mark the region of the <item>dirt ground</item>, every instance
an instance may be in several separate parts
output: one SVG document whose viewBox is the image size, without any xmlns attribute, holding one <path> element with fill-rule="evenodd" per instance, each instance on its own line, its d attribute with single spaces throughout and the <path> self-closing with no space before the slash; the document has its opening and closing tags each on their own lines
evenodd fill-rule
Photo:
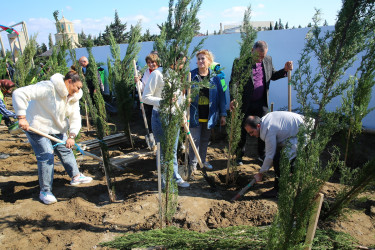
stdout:
<svg viewBox="0 0 375 250">
<path fill-rule="evenodd" d="M 99 243 L 110 240 L 127 232 L 156 228 L 158 219 L 157 182 L 156 166 L 154 156 L 128 165 L 124 169 L 115 171 L 115 184 L 117 201 L 113 203 L 109 201 L 103 168 L 96 162 L 78 155 L 77 160 L 83 173 L 94 178 L 93 182 L 79 186 L 69 186 L 70 179 L 60 164 L 56 164 L 53 187 L 53 192 L 59 202 L 46 206 L 38 200 L 39 190 L 36 160 L 30 145 L 24 135 L 11 136 L 4 125 L 0 125 L 0 153 L 10 155 L 5 159 L 0 159 L 0 249 L 85 249 L 100 248 Z M 202 176 L 197 175 L 189 188 L 179 189 L 178 208 L 173 220 L 175 226 L 198 231 L 204 231 L 215 228 L 239 225 L 265 226 L 271 223 L 277 210 L 277 199 L 262 199 L 259 194 L 272 188 L 273 172 L 261 183 L 255 185 L 243 198 L 235 202 L 228 201 L 251 180 L 251 175 L 256 173 L 260 167 L 251 152 L 256 153 L 254 142 L 249 141 L 248 154 L 240 170 L 237 184 L 229 188 L 220 188 L 213 192 Z M 375 195 L 373 191 L 365 194 L 367 200 L 360 204 L 352 213 L 328 226 L 332 229 L 349 233 L 358 240 L 361 246 L 375 245 Z M 213 171 L 208 171 L 209 175 L 214 177 L 216 182 L 220 183 L 220 175 L 226 174 L 226 160 L 224 152 L 227 141 L 215 139 L 208 148 L 208 159 L 214 167 Z M 129 152 L 130 148 L 127 143 L 111 148 L 112 155 Z M 323 192 L 328 196 L 338 191 L 338 184 L 328 182 Z M 136 149 L 145 148 L 145 142 L 138 136 L 135 140 Z M 93 138 L 83 133 L 81 141 Z M 99 156 L 99 151 L 91 151 Z"/>
</svg>

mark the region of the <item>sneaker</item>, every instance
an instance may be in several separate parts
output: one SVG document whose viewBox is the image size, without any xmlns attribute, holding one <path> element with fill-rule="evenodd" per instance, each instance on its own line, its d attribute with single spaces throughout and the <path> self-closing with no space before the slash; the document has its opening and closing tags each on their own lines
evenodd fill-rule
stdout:
<svg viewBox="0 0 375 250">
<path fill-rule="evenodd" d="M 181 179 L 180 181 L 177 181 L 177 185 L 180 187 L 181 187 L 185 188 L 190 186 L 190 184 L 189 183 L 184 181 L 184 180 Z"/>
<path fill-rule="evenodd" d="M 43 203 L 48 205 L 54 203 L 58 202 L 57 201 L 57 200 L 54 195 L 50 192 L 47 192 L 41 191 L 39 197 L 39 198 Z"/>
<path fill-rule="evenodd" d="M 76 177 L 74 177 L 70 183 L 72 185 L 77 185 L 86 183 L 90 183 L 93 179 L 91 177 L 87 177 L 85 176 L 81 173 Z"/>
<path fill-rule="evenodd" d="M 208 162 L 206 162 L 203 164 L 204 166 L 207 170 L 212 170 L 213 168 L 213 166 Z"/>
<path fill-rule="evenodd" d="M 274 188 L 272 188 L 272 189 L 263 193 L 262 194 L 261 196 L 265 198 L 274 198 L 278 196 L 278 190 Z"/>
</svg>

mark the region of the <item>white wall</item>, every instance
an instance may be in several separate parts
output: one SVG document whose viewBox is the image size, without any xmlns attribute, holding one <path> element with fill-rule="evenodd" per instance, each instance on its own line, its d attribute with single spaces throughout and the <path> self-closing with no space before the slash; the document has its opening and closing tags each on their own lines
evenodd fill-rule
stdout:
<svg viewBox="0 0 375 250">
<path fill-rule="evenodd" d="M 270 31 L 262 31 L 258 32 L 257 40 L 263 40 L 267 42 L 269 47 L 268 53 L 273 59 L 273 64 L 276 70 L 283 68 L 286 61 L 291 60 L 294 62 L 294 68 L 298 67 L 297 62 L 304 46 L 305 38 L 309 28 L 303 28 L 301 29 L 278 30 Z M 228 34 L 207 36 L 203 48 L 211 50 L 215 56 L 215 61 L 220 63 L 224 69 L 227 83 L 229 83 L 233 60 L 239 55 L 239 42 L 241 41 L 240 34 Z M 269 103 L 274 102 L 274 110 L 278 110 L 282 108 L 286 108 L 288 103 L 287 84 L 287 77 L 271 83 L 269 94 Z M 107 62 L 107 57 L 111 55 L 109 46 L 100 46 L 92 49 L 95 58 L 97 62 Z M 145 65 L 144 57 L 153 50 L 153 42 L 143 42 L 138 57 L 138 61 L 141 66 Z M 363 119 L 363 124 L 365 128 L 375 129 L 375 111 L 373 111 Z M 88 56 L 86 48 L 76 49 L 77 59 L 83 56 Z M 292 108 L 296 108 L 298 105 L 296 101 L 296 93 L 292 90 Z M 342 104 L 338 98 L 328 106 L 332 109 Z M 127 44 L 121 44 L 121 59 L 126 55 Z M 375 90 L 373 88 L 372 97 L 369 107 L 375 107 Z M 195 46 L 199 41 L 205 37 L 194 37 L 191 48 Z M 358 66 L 360 62 L 359 59 L 354 66 L 346 72 L 348 75 L 354 73 L 354 67 Z M 192 59 L 190 63 L 190 69 L 196 68 L 196 60 Z M 333 29 L 332 25 L 327 27 L 322 27 L 322 32 Z M 316 69 L 316 62 L 312 61 L 312 69 Z"/>
</svg>

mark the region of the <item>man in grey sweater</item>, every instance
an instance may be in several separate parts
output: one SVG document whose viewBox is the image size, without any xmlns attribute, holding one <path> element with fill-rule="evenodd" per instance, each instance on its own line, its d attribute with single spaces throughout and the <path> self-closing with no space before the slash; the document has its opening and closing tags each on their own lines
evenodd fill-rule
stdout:
<svg viewBox="0 0 375 250">
<path fill-rule="evenodd" d="M 248 116 L 245 121 L 244 128 L 249 135 L 255 137 L 259 138 L 265 142 L 265 159 L 259 172 L 254 177 L 257 182 L 261 182 L 263 175 L 263 173 L 268 171 L 273 164 L 276 176 L 273 189 L 262 194 L 262 196 L 267 198 L 276 197 L 278 192 L 278 179 L 280 176 L 280 151 L 285 147 L 287 142 L 289 142 L 291 146 L 287 153 L 292 164 L 292 169 L 295 156 L 296 158 L 297 144 L 297 134 L 301 125 L 304 125 L 305 121 L 304 116 L 295 113 L 284 111 L 276 111 L 267 114 L 261 118 L 257 116 Z"/>
</svg>

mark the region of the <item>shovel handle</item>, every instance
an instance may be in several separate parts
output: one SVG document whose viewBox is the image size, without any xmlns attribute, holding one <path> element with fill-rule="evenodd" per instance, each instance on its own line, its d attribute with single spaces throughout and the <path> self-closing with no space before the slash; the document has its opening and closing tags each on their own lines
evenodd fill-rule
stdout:
<svg viewBox="0 0 375 250">
<path fill-rule="evenodd" d="M 244 194 L 256 181 L 254 178 L 250 183 L 245 186 L 242 190 L 231 199 L 231 201 L 235 201 L 236 200 Z"/>
<path fill-rule="evenodd" d="M 35 133 L 45 137 L 49 139 L 58 143 L 66 144 L 65 143 L 65 142 L 59 139 L 49 135 L 43 132 L 29 126 L 29 130 Z M 103 160 L 102 158 L 95 155 L 86 151 L 81 150 L 84 154 L 88 156 L 101 162 L 103 162 Z"/>
</svg>

